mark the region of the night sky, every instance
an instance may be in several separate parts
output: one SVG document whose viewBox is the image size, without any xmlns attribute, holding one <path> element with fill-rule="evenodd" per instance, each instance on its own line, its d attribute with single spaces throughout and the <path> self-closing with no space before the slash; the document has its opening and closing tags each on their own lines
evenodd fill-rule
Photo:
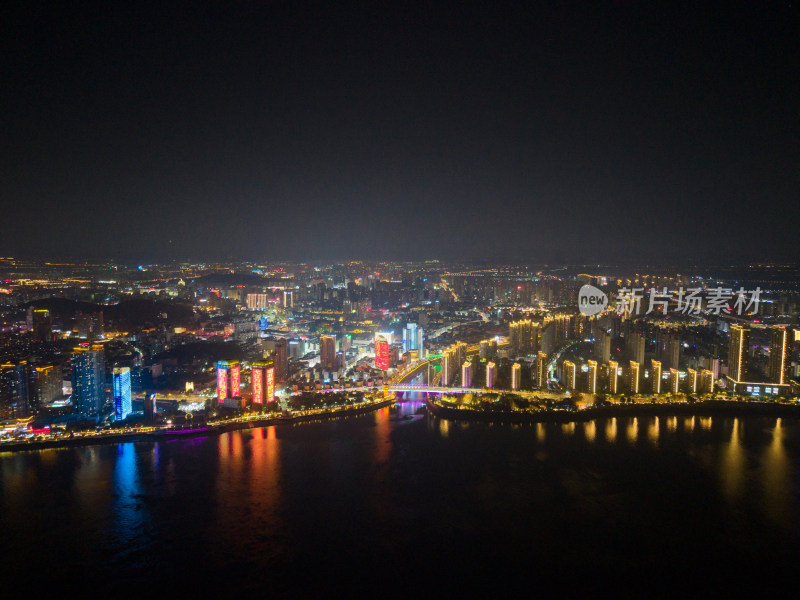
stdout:
<svg viewBox="0 0 800 600">
<path fill-rule="evenodd" d="M 762 2 L 742 4 L 626 2 L 436 4 L 395 2 L 335 3 L 104 3 L 89 11 L 82 2 L 53 6 L 25 3 L 0 18 L 0 191 L 3 209 L 0 254 L 24 257 L 142 260 L 195 259 L 447 259 L 517 261 L 730 261 L 798 258 L 800 203 L 800 17 L 791 2 Z"/>
</svg>

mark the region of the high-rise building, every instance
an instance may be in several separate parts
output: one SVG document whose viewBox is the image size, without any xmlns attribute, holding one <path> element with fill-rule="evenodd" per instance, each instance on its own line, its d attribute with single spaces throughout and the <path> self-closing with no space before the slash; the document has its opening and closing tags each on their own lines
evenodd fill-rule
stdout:
<svg viewBox="0 0 800 600">
<path fill-rule="evenodd" d="M 791 355 L 792 339 L 791 332 L 787 326 L 783 325 L 772 326 L 769 363 L 769 372 L 770 382 L 777 383 L 782 385 L 789 383 L 789 370 L 791 363 Z"/>
<path fill-rule="evenodd" d="M 273 361 L 266 360 L 254 362 L 251 369 L 252 403 L 263 407 L 266 404 L 274 401 L 275 387 L 275 369 Z"/>
<path fill-rule="evenodd" d="M 668 338 L 666 345 L 664 360 L 666 361 L 667 367 L 677 369 L 679 368 L 680 351 L 681 342 L 680 337 L 676 334 L 671 334 Z"/>
<path fill-rule="evenodd" d="M 486 388 L 491 389 L 495 386 L 496 382 L 497 370 L 496 366 L 494 362 L 488 362 L 486 368 Z"/>
<path fill-rule="evenodd" d="M 509 335 L 511 347 L 515 355 L 526 354 L 530 352 L 533 348 L 533 333 L 534 323 L 526 318 L 525 320 L 513 321 L 509 324 Z"/>
<path fill-rule="evenodd" d="M 294 300 L 293 291 L 291 290 L 284 290 L 283 293 L 282 303 L 285 308 L 289 309 L 293 309 Z"/>
<path fill-rule="evenodd" d="M 75 412 L 90 417 L 98 416 L 105 402 L 105 364 L 103 350 L 101 345 L 75 347 L 71 356 L 73 407 Z"/>
<path fill-rule="evenodd" d="M 610 360 L 611 337 L 607 332 L 600 330 L 595 338 L 594 347 L 594 351 L 597 362 L 606 363 Z"/>
<path fill-rule="evenodd" d="M 325 369 L 331 370 L 336 368 L 336 336 L 324 335 L 320 337 L 320 364 Z M 375 341 L 376 355 L 376 367 L 384 369 L 388 368 L 388 344 L 386 348 L 386 359 L 387 365 L 378 367 L 378 337 Z"/>
<path fill-rule="evenodd" d="M 112 371 L 112 385 L 114 404 L 115 420 L 121 421 L 127 418 L 132 411 L 131 400 L 131 373 L 129 367 L 115 367 Z"/>
<path fill-rule="evenodd" d="M 593 394 L 597 393 L 598 365 L 597 361 L 591 360 L 588 361 L 587 382 L 586 388 L 588 394 Z"/>
<path fill-rule="evenodd" d="M 62 395 L 62 369 L 60 365 L 46 365 L 33 368 L 31 375 L 32 378 L 30 391 L 31 393 L 31 408 L 35 411 L 40 410 L 57 399 Z"/>
<path fill-rule="evenodd" d="M 640 371 L 640 363 L 636 361 L 629 361 L 629 393 L 634 394 L 634 395 L 639 393 Z"/>
<path fill-rule="evenodd" d="M 728 378 L 736 382 L 744 381 L 746 374 L 746 367 L 747 349 L 749 337 L 749 329 L 739 325 L 730 325 L 730 335 L 728 359 Z"/>
<path fill-rule="evenodd" d="M 456 365 L 460 364 L 457 358 L 457 354 L 454 347 L 449 347 L 443 351 L 441 361 L 442 368 L 441 371 L 441 382 L 442 386 L 447 387 L 452 383 L 456 370 Z"/>
<path fill-rule="evenodd" d="M 95 313 L 83 314 L 79 314 L 76 319 L 78 337 L 93 340 L 104 337 L 104 322 L 103 311 L 99 311 Z"/>
<path fill-rule="evenodd" d="M 679 372 L 676 368 L 671 368 L 669 372 L 669 393 L 676 395 L 679 393 Z"/>
<path fill-rule="evenodd" d="M 713 393 L 714 389 L 714 375 L 712 371 L 704 368 L 701 372 L 700 381 L 700 393 Z"/>
<path fill-rule="evenodd" d="M 28 308 L 28 328 L 33 334 L 35 340 L 43 342 L 52 340 L 52 318 L 49 310 L 45 309 L 34 309 L 32 306 Z"/>
<path fill-rule="evenodd" d="M 651 383 L 651 390 L 653 394 L 661 394 L 661 389 L 662 367 L 661 362 L 653 359 L 651 359 L 651 367 L 650 371 Z"/>
<path fill-rule="evenodd" d="M 608 389 L 610 394 L 614 395 L 618 394 L 619 387 L 618 386 L 618 375 L 619 367 L 618 362 L 614 361 L 609 361 L 608 366 Z"/>
<path fill-rule="evenodd" d="M 645 353 L 645 340 L 643 334 L 637 331 L 631 331 L 626 339 L 626 347 L 628 358 L 632 361 L 636 362 L 640 365 L 644 363 Z"/>
<path fill-rule="evenodd" d="M 419 327 L 416 323 L 408 323 L 406 327 L 403 331 L 403 352 L 418 351 L 419 358 L 424 358 L 423 333 L 423 329 Z"/>
<path fill-rule="evenodd" d="M 576 366 L 572 361 L 566 360 L 562 364 L 562 370 L 564 385 L 567 391 L 571 391 L 575 390 L 576 378 Z"/>
<path fill-rule="evenodd" d="M 538 388 L 543 389 L 547 388 L 547 354 L 541 351 L 537 353 L 536 368 L 536 384 Z"/>
<path fill-rule="evenodd" d="M 694 394 L 698 392 L 700 382 L 699 379 L 697 370 L 690 368 L 687 371 L 687 389 L 689 393 Z"/>
<path fill-rule="evenodd" d="M 472 363 L 468 361 L 463 363 L 462 368 L 461 375 L 462 383 L 461 388 L 470 388 L 472 384 Z"/>
<path fill-rule="evenodd" d="M 511 390 L 516 391 L 520 389 L 521 381 L 521 367 L 520 363 L 513 363 L 511 370 Z"/>
<path fill-rule="evenodd" d="M 375 366 L 377 369 L 386 370 L 390 368 L 389 351 L 389 342 L 384 335 L 378 334 L 375 338 Z"/>
<path fill-rule="evenodd" d="M 28 374 L 28 364 L 25 360 L 18 363 L 7 363 L 0 366 L 0 420 L 8 419 L 23 418 L 28 416 L 30 412 L 30 400 Z"/>
<path fill-rule="evenodd" d="M 157 410 L 156 398 L 156 394 L 153 392 L 145 395 L 143 404 L 144 418 L 147 423 L 152 423 L 155 419 L 156 414 Z"/>
<path fill-rule="evenodd" d="M 246 299 L 246 303 L 248 310 L 264 310 L 268 308 L 268 295 L 260 293 L 248 293 Z"/>
<path fill-rule="evenodd" d="M 285 382 L 288 378 L 288 340 L 284 338 L 280 338 L 275 341 L 275 347 L 273 357 L 275 369 L 275 377 L 278 382 Z"/>
<path fill-rule="evenodd" d="M 230 401 L 240 398 L 240 364 L 238 360 L 230 361 L 217 361 L 217 392 L 218 402 L 222 404 L 231 405 L 238 404 Z"/>
</svg>

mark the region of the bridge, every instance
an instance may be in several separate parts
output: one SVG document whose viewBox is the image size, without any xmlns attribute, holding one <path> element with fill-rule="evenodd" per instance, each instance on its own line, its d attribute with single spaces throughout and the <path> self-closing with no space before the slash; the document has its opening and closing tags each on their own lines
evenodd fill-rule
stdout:
<svg viewBox="0 0 800 600">
<path fill-rule="evenodd" d="M 432 386 L 421 384 L 417 385 L 407 384 L 388 384 L 388 391 L 395 392 L 408 392 L 435 393 L 439 394 L 444 393 L 502 393 L 510 390 L 500 390 L 476 388 L 471 388 Z"/>
<path fill-rule="evenodd" d="M 446 394 L 464 394 L 468 393 L 479 394 L 488 394 L 493 393 L 497 394 L 512 393 L 519 396 L 526 397 L 546 398 L 556 400 L 562 400 L 571 396 L 567 393 L 548 391 L 550 390 L 512 390 L 492 388 L 471 388 L 453 387 L 431 386 L 423 384 L 390 384 L 386 385 L 387 391 L 394 392 L 408 392 L 423 393 Z"/>
</svg>

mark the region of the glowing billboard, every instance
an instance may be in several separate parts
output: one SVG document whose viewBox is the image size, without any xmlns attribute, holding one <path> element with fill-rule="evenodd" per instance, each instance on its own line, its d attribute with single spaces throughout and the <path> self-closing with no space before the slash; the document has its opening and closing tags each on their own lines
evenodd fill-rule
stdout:
<svg viewBox="0 0 800 600">
<path fill-rule="evenodd" d="M 375 343 L 375 365 L 377 369 L 387 370 L 389 367 L 389 344 L 383 336 L 377 336 Z"/>
<path fill-rule="evenodd" d="M 228 396 L 228 389 L 227 385 L 228 377 L 228 370 L 227 363 L 218 363 L 217 368 L 217 378 L 218 400 L 221 404 Z"/>
<path fill-rule="evenodd" d="M 252 370 L 252 401 L 256 404 L 262 404 L 263 400 L 263 385 L 262 374 L 263 370 L 254 366 Z"/>
</svg>

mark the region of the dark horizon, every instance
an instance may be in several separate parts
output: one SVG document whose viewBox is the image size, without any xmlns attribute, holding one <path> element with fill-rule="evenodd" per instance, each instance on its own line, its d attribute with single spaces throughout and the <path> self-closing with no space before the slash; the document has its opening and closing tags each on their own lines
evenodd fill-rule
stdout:
<svg viewBox="0 0 800 600">
<path fill-rule="evenodd" d="M 0 255 L 155 263 L 184 258 L 207 261 L 275 256 L 275 260 L 335 262 L 359 256 L 381 259 L 558 263 L 649 262 L 745 263 L 796 260 L 799 237 L 793 220 L 800 197 L 800 63 L 797 10 L 788 4 L 594 5 L 549 3 L 533 6 L 383 6 L 237 5 L 177 3 L 159 7 L 102 5 L 82 12 L 69 7 L 21 6 L 3 23 L 4 79 L 0 178 L 5 224 Z"/>
</svg>

